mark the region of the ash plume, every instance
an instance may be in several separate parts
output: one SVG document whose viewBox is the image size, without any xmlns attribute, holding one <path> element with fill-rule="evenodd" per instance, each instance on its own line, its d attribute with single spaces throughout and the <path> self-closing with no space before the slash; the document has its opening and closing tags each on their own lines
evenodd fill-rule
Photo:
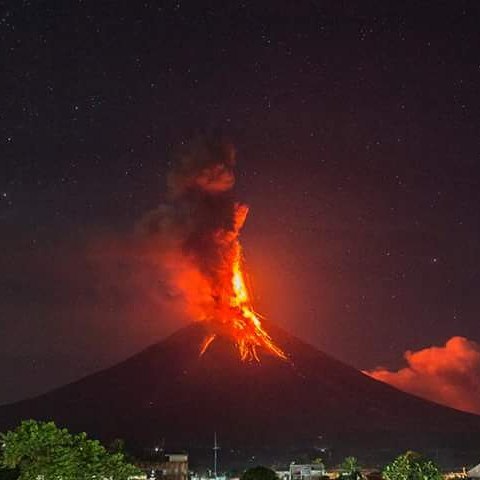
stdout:
<svg viewBox="0 0 480 480">
<path fill-rule="evenodd" d="M 177 153 L 175 164 L 167 179 L 169 203 L 146 215 L 139 228 L 151 245 L 152 252 L 167 275 L 167 281 L 174 297 L 181 296 L 187 307 L 187 311 L 193 319 L 210 322 L 213 333 L 205 339 L 200 349 L 200 356 L 206 352 L 219 330 L 230 337 L 236 345 L 242 360 L 261 361 L 256 348 L 261 348 L 273 355 L 283 359 L 287 358 L 285 354 L 273 341 L 263 327 L 259 316 L 253 308 L 245 278 L 242 250 L 238 237 L 248 212 L 248 207 L 235 201 L 232 192 L 235 181 L 233 170 L 235 163 L 235 152 L 231 145 L 223 141 L 201 138 L 197 139 Z"/>
<path fill-rule="evenodd" d="M 237 238 L 247 212 L 247 207 L 235 202 L 232 191 L 235 183 L 234 171 L 235 161 L 235 151 L 232 145 L 223 140 L 200 137 L 185 145 L 175 153 L 173 166 L 167 177 L 167 203 L 145 215 L 138 226 L 138 232 L 144 237 L 166 273 L 167 283 L 171 296 L 177 298 L 181 296 L 187 305 L 188 312 L 196 319 L 204 320 L 213 315 L 217 303 L 231 292 L 223 291 L 228 284 L 222 280 L 231 266 L 232 259 L 237 253 Z"/>
<path fill-rule="evenodd" d="M 199 350 L 200 355 L 204 354 L 214 340 L 217 332 L 228 335 L 237 347 L 241 360 L 261 362 L 257 347 L 286 361 L 286 355 L 272 340 L 262 325 L 261 318 L 254 310 L 247 285 L 241 246 L 238 237 L 248 212 L 248 207 L 235 201 L 232 191 L 235 183 L 233 168 L 235 164 L 235 151 L 230 144 L 220 140 L 202 137 L 195 140 L 177 152 L 174 166 L 168 176 L 168 203 L 145 215 L 138 227 L 141 238 L 146 239 L 147 257 L 152 258 L 164 275 L 171 298 L 182 298 L 186 313 L 194 320 L 208 322 L 212 332 L 205 340 Z"/>
</svg>

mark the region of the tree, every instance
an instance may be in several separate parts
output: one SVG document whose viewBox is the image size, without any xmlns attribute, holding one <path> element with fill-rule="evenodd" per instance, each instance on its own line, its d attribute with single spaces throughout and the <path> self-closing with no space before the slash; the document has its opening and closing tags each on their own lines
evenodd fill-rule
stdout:
<svg viewBox="0 0 480 480">
<path fill-rule="evenodd" d="M 262 466 L 258 466 L 249 469 L 244 472 L 241 477 L 241 480 L 278 480 L 276 474 L 272 469 Z"/>
<path fill-rule="evenodd" d="M 432 461 L 415 452 L 408 451 L 404 454 L 399 456 L 391 463 L 385 467 L 382 473 L 382 477 L 386 480 L 442 480 L 442 475 L 437 465 Z"/>
<path fill-rule="evenodd" d="M 340 466 L 342 478 L 346 480 L 359 480 L 362 478 L 361 469 L 357 459 L 353 456 L 349 456 L 344 459 Z"/>
<path fill-rule="evenodd" d="M 141 473 L 136 467 L 125 462 L 123 453 L 109 453 L 98 441 L 88 439 L 85 433 L 73 435 L 65 429 L 60 429 L 52 422 L 38 422 L 33 420 L 23 421 L 15 430 L 0 435 L 0 439 L 3 446 L 0 457 L 0 466 L 11 469 L 17 468 L 19 472 L 18 480 L 31 480 L 40 477 L 44 480 L 90 480 L 94 478 L 108 478 L 112 480 L 126 480 L 131 476 Z"/>
<path fill-rule="evenodd" d="M 127 450 L 125 440 L 121 438 L 116 438 L 108 445 L 107 450 L 109 453 L 114 454 L 119 453 L 123 455 L 125 462 L 129 463 L 133 463 L 135 459 L 133 455 Z"/>
</svg>

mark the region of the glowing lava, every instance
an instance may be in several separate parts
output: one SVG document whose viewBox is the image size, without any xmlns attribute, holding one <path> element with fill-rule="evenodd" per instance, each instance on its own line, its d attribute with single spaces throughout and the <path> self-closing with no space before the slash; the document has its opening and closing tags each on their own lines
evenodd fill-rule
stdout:
<svg viewBox="0 0 480 480">
<path fill-rule="evenodd" d="M 226 232 L 218 232 L 220 236 L 229 243 L 230 258 L 226 262 L 226 275 L 219 279 L 221 283 L 227 282 L 223 285 L 217 285 L 217 293 L 213 316 L 208 320 L 213 320 L 216 324 L 220 323 L 231 337 L 235 340 L 242 361 L 260 361 L 257 348 L 262 348 L 274 355 L 285 360 L 286 356 L 282 349 L 275 344 L 262 325 L 260 315 L 254 310 L 242 269 L 243 265 L 242 250 L 238 237 L 240 230 L 245 222 L 249 207 L 237 203 L 235 207 L 234 226 L 233 230 Z M 201 347 L 200 354 L 204 354 L 217 336 L 211 333 L 204 341 Z"/>
<path fill-rule="evenodd" d="M 227 337 L 237 346 L 241 359 L 245 361 L 259 361 L 259 350 L 283 359 L 287 358 L 284 352 L 273 341 L 262 325 L 261 316 L 254 311 L 246 277 L 239 235 L 248 214 L 248 207 L 236 201 L 233 190 L 235 182 L 235 150 L 232 145 L 220 139 L 198 137 L 182 147 L 176 155 L 167 179 L 167 197 L 169 202 L 148 213 L 141 222 L 141 230 L 149 242 L 146 249 L 155 252 L 155 262 L 161 264 L 161 284 L 165 283 L 169 288 L 169 298 L 180 299 L 185 312 L 193 319 L 207 323 L 209 333 L 200 347 L 201 356 L 207 351 L 218 336 Z"/>
</svg>

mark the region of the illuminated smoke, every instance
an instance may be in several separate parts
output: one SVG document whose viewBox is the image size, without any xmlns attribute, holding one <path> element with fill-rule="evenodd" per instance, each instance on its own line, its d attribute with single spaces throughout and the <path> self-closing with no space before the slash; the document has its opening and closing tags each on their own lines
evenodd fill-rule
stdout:
<svg viewBox="0 0 480 480">
<path fill-rule="evenodd" d="M 389 384 L 403 391 L 464 411 L 480 414 L 480 345 L 463 337 L 457 336 L 448 340 L 444 346 L 438 347 L 434 346 L 417 351 L 407 351 L 404 356 L 407 366 L 396 371 L 392 371 L 379 367 L 371 371 L 363 372 L 374 378 Z"/>
<path fill-rule="evenodd" d="M 139 224 L 139 231 L 148 241 L 151 251 L 167 274 L 170 293 L 173 298 L 181 297 L 190 316 L 196 320 L 207 322 L 214 332 L 229 335 L 236 344 L 243 360 L 259 360 L 257 347 L 283 358 L 285 354 L 273 342 L 261 324 L 259 315 L 254 311 L 245 281 L 242 251 L 238 236 L 248 214 L 248 206 L 235 201 L 233 196 L 235 152 L 231 144 L 215 139 L 198 138 L 176 153 L 174 165 L 167 178 L 169 203 L 147 214 Z M 200 349 L 204 353 L 215 338 L 211 334 Z"/>
</svg>

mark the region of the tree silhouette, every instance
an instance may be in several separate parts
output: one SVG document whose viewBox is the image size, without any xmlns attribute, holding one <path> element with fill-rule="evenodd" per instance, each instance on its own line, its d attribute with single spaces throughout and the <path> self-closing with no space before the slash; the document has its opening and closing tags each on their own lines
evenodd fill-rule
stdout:
<svg viewBox="0 0 480 480">
<path fill-rule="evenodd" d="M 391 463 L 385 467 L 382 473 L 382 477 L 386 480 L 442 480 L 442 476 L 439 468 L 434 462 L 425 458 L 419 453 L 409 451 L 404 454 L 399 456 Z"/>
<path fill-rule="evenodd" d="M 112 480 L 127 480 L 130 476 L 140 473 L 136 467 L 125 462 L 123 453 L 109 453 L 98 441 L 88 439 L 85 433 L 73 435 L 65 429 L 60 429 L 52 422 L 38 422 L 33 420 L 24 421 L 14 430 L 0 435 L 1 442 L 3 447 L 0 458 L 0 466 L 10 469 L 19 469 L 19 480 L 31 480 L 39 477 L 45 480 L 91 480 L 95 478 L 108 478 Z"/>
<path fill-rule="evenodd" d="M 276 473 L 272 469 L 262 466 L 258 466 L 249 469 L 245 471 L 241 477 L 241 480 L 277 480 Z"/>
</svg>

